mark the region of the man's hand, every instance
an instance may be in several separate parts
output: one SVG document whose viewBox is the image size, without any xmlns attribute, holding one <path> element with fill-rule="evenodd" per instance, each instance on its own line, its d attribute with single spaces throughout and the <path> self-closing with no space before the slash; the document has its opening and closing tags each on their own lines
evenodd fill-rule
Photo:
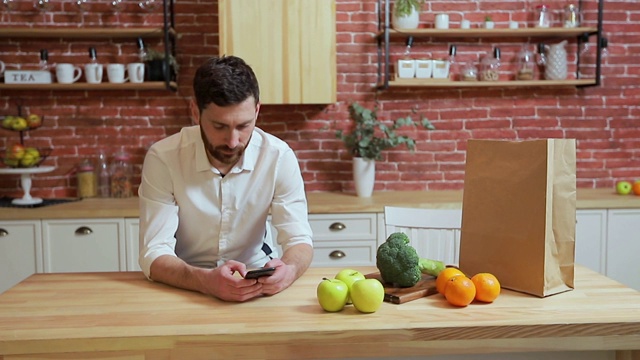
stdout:
<svg viewBox="0 0 640 360">
<path fill-rule="evenodd" d="M 261 277 L 256 280 L 262 285 L 262 294 L 267 295 L 274 295 L 289 287 L 297 278 L 296 273 L 297 271 L 295 266 L 286 264 L 281 260 L 276 258 L 271 260 L 265 264 L 265 267 L 275 267 L 276 269 L 273 275 Z"/>
<path fill-rule="evenodd" d="M 216 297 L 222 300 L 229 301 L 245 301 L 260 296 L 263 292 L 263 285 L 255 279 L 248 279 L 240 278 L 233 275 L 237 271 L 244 277 L 247 271 L 245 264 L 231 260 L 221 266 L 211 269 L 199 274 L 199 280 L 202 285 L 202 292 Z"/>
<path fill-rule="evenodd" d="M 242 263 L 235 261 L 229 261 L 220 267 L 213 269 L 206 269 L 192 266 L 187 264 L 182 260 L 174 256 L 164 255 L 156 259 L 151 266 L 151 279 L 170 285 L 181 288 L 200 292 L 205 294 L 214 296 L 222 300 L 229 301 L 245 301 L 262 295 L 262 284 L 253 279 L 244 279 L 234 275 L 234 272 L 239 272 L 243 277 L 246 273 L 246 266 Z"/>
</svg>

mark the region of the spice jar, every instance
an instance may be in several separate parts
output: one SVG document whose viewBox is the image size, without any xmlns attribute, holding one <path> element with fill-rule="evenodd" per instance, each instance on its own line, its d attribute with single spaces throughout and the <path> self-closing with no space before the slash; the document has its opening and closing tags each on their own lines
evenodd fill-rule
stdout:
<svg viewBox="0 0 640 360">
<path fill-rule="evenodd" d="M 568 4 L 564 10 L 564 17 L 563 26 L 566 28 L 574 28 L 580 26 L 580 14 L 579 10 L 577 6 L 573 4 Z"/>
<path fill-rule="evenodd" d="M 500 51 L 499 47 L 494 49 L 493 57 L 488 56 L 483 59 L 481 63 L 481 70 L 480 77 L 482 81 L 499 81 L 500 61 Z"/>
<path fill-rule="evenodd" d="M 538 5 L 536 8 L 536 12 L 535 17 L 537 19 L 536 22 L 535 27 L 540 28 L 549 28 L 551 25 L 551 13 L 548 6 L 543 4 L 542 5 Z"/>
<path fill-rule="evenodd" d="M 129 154 L 123 151 L 116 152 L 110 167 L 110 189 L 111 197 L 118 198 L 125 198 L 133 196 L 132 191 L 132 166 L 130 162 Z"/>
<path fill-rule="evenodd" d="M 83 198 L 90 198 L 96 196 L 96 179 L 94 171 L 94 167 L 92 163 L 87 158 L 78 165 L 76 174 L 78 183 L 78 197 Z"/>
<path fill-rule="evenodd" d="M 516 80 L 533 80 L 534 76 L 534 70 L 536 65 L 533 53 L 525 48 L 523 48 L 518 55 L 518 67 L 516 75 Z"/>
<path fill-rule="evenodd" d="M 473 63 L 468 63 L 462 68 L 460 76 L 462 81 L 477 81 L 478 74 L 478 70 L 476 65 Z"/>
</svg>

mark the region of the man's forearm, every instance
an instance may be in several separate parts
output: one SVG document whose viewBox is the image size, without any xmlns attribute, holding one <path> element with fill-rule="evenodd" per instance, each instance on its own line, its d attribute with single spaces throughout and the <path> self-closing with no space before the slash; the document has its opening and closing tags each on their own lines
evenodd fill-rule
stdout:
<svg viewBox="0 0 640 360">
<path fill-rule="evenodd" d="M 203 287 L 200 279 L 202 278 L 200 273 L 207 270 L 189 265 L 178 257 L 167 255 L 163 255 L 154 260 L 151 265 L 150 274 L 150 278 L 155 281 L 164 283 L 172 286 L 195 291 L 203 292 Z"/>
<path fill-rule="evenodd" d="M 312 260 L 313 256 L 313 249 L 310 245 L 306 244 L 298 244 L 289 248 L 283 255 L 281 259 L 285 264 L 290 265 L 294 265 L 296 268 L 296 279 L 303 275 L 309 266 Z"/>
</svg>

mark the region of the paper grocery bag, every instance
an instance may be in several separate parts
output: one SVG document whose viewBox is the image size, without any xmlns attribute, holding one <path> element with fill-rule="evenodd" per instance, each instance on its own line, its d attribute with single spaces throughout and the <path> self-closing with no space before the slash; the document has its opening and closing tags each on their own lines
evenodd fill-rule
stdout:
<svg viewBox="0 0 640 360">
<path fill-rule="evenodd" d="M 468 276 L 481 272 L 492 272 L 501 283 L 502 287 L 542 297 L 570 290 L 574 287 L 575 230 L 576 218 L 576 140 L 548 139 L 549 140 L 510 141 L 470 140 L 468 144 L 463 195 L 463 209 L 459 266 Z"/>
</svg>

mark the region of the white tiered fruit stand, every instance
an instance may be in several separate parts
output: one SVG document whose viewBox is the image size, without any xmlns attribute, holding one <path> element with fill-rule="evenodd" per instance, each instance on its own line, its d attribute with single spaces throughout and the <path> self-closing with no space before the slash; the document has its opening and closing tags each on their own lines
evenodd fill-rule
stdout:
<svg viewBox="0 0 640 360">
<path fill-rule="evenodd" d="M 12 204 L 17 205 L 31 205 L 43 203 L 43 199 L 35 197 L 32 197 L 30 193 L 32 184 L 31 174 L 35 174 L 44 173 L 53 171 L 56 168 L 53 166 L 39 166 L 41 167 L 27 168 L 0 168 L 0 174 L 17 174 L 21 175 L 21 186 L 24 192 L 23 198 L 17 198 L 12 200 Z"/>
</svg>

